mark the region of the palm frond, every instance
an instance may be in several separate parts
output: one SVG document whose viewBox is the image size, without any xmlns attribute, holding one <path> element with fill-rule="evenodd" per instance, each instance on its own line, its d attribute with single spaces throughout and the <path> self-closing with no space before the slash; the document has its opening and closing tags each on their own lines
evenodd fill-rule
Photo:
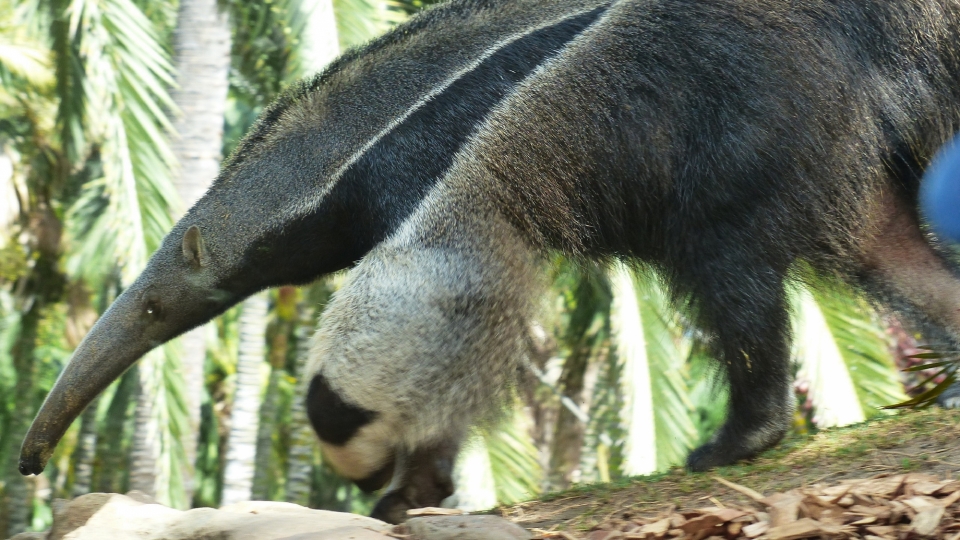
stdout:
<svg viewBox="0 0 960 540">
<path fill-rule="evenodd" d="M 165 89 L 172 85 L 172 67 L 155 30 L 140 10 L 130 0 L 75 0 L 70 9 L 70 28 L 84 32 L 71 38 L 80 40 L 78 60 L 83 62 L 85 76 L 82 81 L 85 123 L 89 126 L 87 139 L 98 143 L 102 175 L 86 183 L 66 218 L 76 246 L 68 260 L 68 269 L 72 275 L 96 283 L 103 278 L 102 269 L 119 265 L 123 284 L 130 284 L 172 224 L 169 209 L 177 198 L 169 177 L 174 160 L 163 132 L 171 125 L 163 110 L 173 110 L 173 103 Z"/>
<path fill-rule="evenodd" d="M 51 64 L 48 51 L 37 45 L 9 42 L 1 38 L 4 34 L 0 27 L 0 69 L 5 71 L 14 76 L 21 77 L 29 83 L 38 86 L 48 86 L 53 80 L 50 68 Z"/>
<path fill-rule="evenodd" d="M 336 15 L 338 34 L 341 48 L 345 49 L 359 45 L 383 33 L 396 24 L 403 21 L 408 15 L 402 11 L 395 9 L 392 2 L 381 0 L 333 0 L 334 11 Z"/>
<path fill-rule="evenodd" d="M 814 409 L 814 424 L 820 427 L 836 427 L 862 422 L 865 418 L 853 381 L 833 332 L 834 328 L 828 325 L 820 305 L 806 288 L 799 286 L 792 293 L 794 336 L 794 355 L 800 365 L 799 379 L 808 383 L 809 387 L 808 395 Z"/>
<path fill-rule="evenodd" d="M 230 0 L 229 4 L 232 22 L 232 46 L 233 68 L 231 72 L 231 92 L 252 106 L 261 107 L 272 101 L 286 83 L 302 74 L 300 62 L 297 52 L 313 6 L 319 0 L 290 0 L 252 1 Z"/>
<path fill-rule="evenodd" d="M 11 77 L 20 77 L 28 84 L 38 87 L 48 87 L 53 81 L 52 63 L 49 49 L 42 38 L 39 28 L 33 19 L 38 11 L 36 2 L 15 2 L 11 0 L 1 0 L 0 5 L 0 83 L 4 86 L 9 85 Z"/>
<path fill-rule="evenodd" d="M 657 470 L 664 470 L 682 463 L 698 438 L 698 433 L 692 418 L 693 405 L 688 398 L 689 393 L 686 361 L 690 345 L 683 332 L 677 312 L 670 302 L 670 296 L 652 271 L 644 269 L 633 273 L 634 283 L 646 338 L 648 360 L 652 384 L 657 436 Z"/>
<path fill-rule="evenodd" d="M 455 507 L 470 512 L 485 510 L 496 506 L 497 497 L 492 469 L 489 449 L 485 437 L 475 430 L 463 444 L 457 457 L 453 473 L 453 478 L 456 489 L 452 498 L 455 502 Z"/>
<path fill-rule="evenodd" d="M 709 352 L 708 347 L 703 343 L 698 343 L 694 337 L 687 363 L 689 372 L 688 383 L 688 396 L 693 408 L 693 421 L 698 433 L 697 439 L 694 446 L 706 443 L 720 427 L 726 419 L 727 405 L 729 397 L 729 389 L 719 365 Z"/>
<path fill-rule="evenodd" d="M 496 493 L 496 500 L 501 504 L 509 504 L 531 498 L 539 493 L 542 481 L 543 473 L 539 460 L 538 450 L 530 439 L 527 420 L 519 406 L 514 408 L 512 416 L 507 418 L 497 429 L 483 433 L 489 455 L 489 461 Z"/>
<path fill-rule="evenodd" d="M 624 366 L 624 376 L 628 428 L 624 468 L 625 474 L 645 474 L 680 464 L 699 437 L 692 418 L 693 404 L 688 400 L 687 376 L 685 372 L 689 345 L 685 342 L 680 325 L 667 293 L 653 273 L 647 270 L 633 271 L 619 264 L 612 269 L 615 299 L 613 312 L 618 358 Z"/>
<path fill-rule="evenodd" d="M 825 344 L 831 338 L 846 368 L 864 417 L 868 418 L 887 413 L 881 408 L 907 399 L 893 360 L 883 326 L 874 310 L 851 290 L 838 284 L 820 282 L 810 291 L 806 306 L 812 310 L 810 299 L 814 301 L 830 334 L 822 333 Z M 835 377 L 832 372 L 830 378 L 841 379 L 845 376 L 838 372 Z"/>
<path fill-rule="evenodd" d="M 610 317 L 618 361 L 623 365 L 624 409 L 624 422 L 627 427 L 625 435 L 623 472 L 628 475 L 638 475 L 649 474 L 657 470 L 656 426 L 650 360 L 648 355 L 645 330 L 632 275 L 626 266 L 618 263 L 612 270 L 611 281 L 614 299 Z"/>
</svg>

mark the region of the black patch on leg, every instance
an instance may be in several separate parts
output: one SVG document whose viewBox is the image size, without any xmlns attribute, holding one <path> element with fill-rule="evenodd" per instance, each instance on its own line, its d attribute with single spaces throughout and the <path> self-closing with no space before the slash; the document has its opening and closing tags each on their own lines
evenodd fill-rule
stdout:
<svg viewBox="0 0 960 540">
<path fill-rule="evenodd" d="M 354 436 L 358 430 L 372 421 L 376 418 L 377 413 L 345 402 L 329 385 L 322 374 L 316 374 L 311 382 L 307 394 L 306 403 L 307 413 L 315 431 L 321 440 L 332 445 L 342 446 Z"/>
</svg>

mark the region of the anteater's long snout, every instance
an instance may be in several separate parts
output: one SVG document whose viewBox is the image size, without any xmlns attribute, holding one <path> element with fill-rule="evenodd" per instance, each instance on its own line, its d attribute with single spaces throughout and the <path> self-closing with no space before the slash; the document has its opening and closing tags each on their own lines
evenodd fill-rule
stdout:
<svg viewBox="0 0 960 540">
<path fill-rule="evenodd" d="M 137 360 L 157 344 L 144 335 L 145 317 L 139 302 L 134 291 L 128 291 L 121 295 L 95 325 L 76 350 L 41 407 L 23 442 L 18 469 L 24 475 L 41 473 L 59 441 L 71 424 L 94 398 L 115 380 Z"/>
</svg>

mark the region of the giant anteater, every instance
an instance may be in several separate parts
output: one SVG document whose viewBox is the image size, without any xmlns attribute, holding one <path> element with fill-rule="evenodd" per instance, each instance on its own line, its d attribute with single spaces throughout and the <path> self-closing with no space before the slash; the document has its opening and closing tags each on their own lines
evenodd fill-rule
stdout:
<svg viewBox="0 0 960 540">
<path fill-rule="evenodd" d="M 731 387 L 727 421 L 711 440 L 690 455 L 688 466 L 697 471 L 750 457 L 778 442 L 790 422 L 789 327 L 784 285 L 797 261 L 903 301 L 928 320 L 960 338 L 960 281 L 924 235 L 916 209 L 921 174 L 934 152 L 960 127 L 960 0 L 454 0 L 415 18 L 365 47 L 346 54 L 317 77 L 289 91 L 269 108 L 226 164 L 212 188 L 173 229 L 136 282 L 120 296 L 86 337 L 42 407 L 22 447 L 20 471 L 39 473 L 68 425 L 96 395 L 148 350 L 215 316 L 259 289 L 298 282 L 357 265 L 325 314 L 313 350 L 307 410 L 330 461 L 367 490 L 391 484 L 373 514 L 397 522 L 410 507 L 436 504 L 451 492 L 450 467 L 466 427 L 495 413 L 514 376 L 527 322 L 542 291 L 539 263 L 549 251 L 576 257 L 633 259 L 654 266 L 679 298 L 690 301 L 701 327 L 709 332 Z"/>
</svg>

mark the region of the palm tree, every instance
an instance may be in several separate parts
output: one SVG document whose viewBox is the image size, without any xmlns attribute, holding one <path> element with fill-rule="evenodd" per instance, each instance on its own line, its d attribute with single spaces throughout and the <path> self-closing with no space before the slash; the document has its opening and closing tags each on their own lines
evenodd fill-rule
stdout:
<svg viewBox="0 0 960 540">
<path fill-rule="evenodd" d="M 270 496 L 278 482 L 273 481 L 278 477 L 283 477 L 276 472 L 284 470 L 282 464 L 285 457 L 274 452 L 274 442 L 278 426 L 281 422 L 281 384 L 287 374 L 286 367 L 290 350 L 289 346 L 297 320 L 297 303 L 298 291 L 294 286 L 280 287 L 274 296 L 273 320 L 268 328 L 268 351 L 270 373 L 260 410 L 256 449 L 256 460 L 251 499 L 256 500 L 270 500 Z"/>
<path fill-rule="evenodd" d="M 559 288 L 562 301 L 562 328 L 557 337 L 566 352 L 557 386 L 564 399 L 570 400 L 574 406 L 567 405 L 559 407 L 550 449 L 549 472 L 549 487 L 562 489 L 579 480 L 581 457 L 592 388 L 592 382 L 609 333 L 608 315 L 610 300 L 609 286 L 599 265 L 587 265 L 582 268 L 566 263 L 561 265 L 555 285 Z M 592 372 L 594 376 L 587 377 L 588 371 Z"/>
<path fill-rule="evenodd" d="M 79 100 L 86 114 L 76 122 L 85 122 L 106 136 L 97 156 L 102 175 L 85 183 L 68 216 L 68 224 L 79 250 L 70 256 L 67 267 L 75 278 L 98 284 L 111 277 L 102 271 L 116 264 L 119 268 L 121 286 L 131 283 L 172 223 L 170 212 L 176 198 L 169 179 L 174 159 L 162 131 L 172 126 L 161 110 L 175 108 L 170 97 L 163 89 L 172 85 L 172 67 L 154 24 L 133 4 L 126 0 L 90 1 L 85 3 L 75 27 L 87 29 L 84 35 L 67 36 L 99 52 L 81 56 L 86 72 L 101 75 L 97 81 L 74 81 L 89 89 Z M 182 372 L 176 367 L 179 362 L 168 346 L 147 356 L 139 367 L 141 392 L 137 409 L 135 455 L 131 486 L 157 496 L 162 501 L 182 508 L 186 504 L 179 488 L 183 478 L 176 478 L 187 466 L 174 441 L 183 430 Z"/>
<path fill-rule="evenodd" d="M 310 348 L 309 336 L 315 322 L 314 310 L 301 308 L 298 310 L 301 314 L 296 334 L 295 358 L 293 367 L 295 375 L 299 378 L 291 408 L 290 425 L 291 440 L 288 455 L 288 465 L 286 483 L 286 501 L 306 506 L 309 505 L 314 462 L 315 436 L 307 417 L 305 402 L 306 388 L 308 380 L 302 376 L 302 371 L 306 366 Z"/>
<path fill-rule="evenodd" d="M 217 0 L 181 0 L 178 10 L 177 25 L 173 35 L 174 61 L 177 73 L 177 86 L 171 95 L 178 111 L 174 124 L 175 133 L 172 149 L 179 167 L 172 178 L 181 202 L 180 215 L 201 197 L 218 173 L 223 143 L 223 126 L 227 100 L 231 40 L 228 16 L 219 8 Z M 183 441 L 187 460 L 186 497 L 192 499 L 192 482 L 200 417 L 200 404 L 203 390 L 207 327 L 203 326 L 189 332 L 180 339 L 186 387 L 186 405 L 189 416 L 189 426 Z"/>
<path fill-rule="evenodd" d="M 618 356 L 622 366 L 626 400 L 624 410 L 627 437 L 624 442 L 623 472 L 629 475 L 644 474 L 681 464 L 696 441 L 698 434 L 692 419 L 693 405 L 688 399 L 687 359 L 691 345 L 689 337 L 684 334 L 680 319 L 666 291 L 655 274 L 645 269 L 631 270 L 621 266 L 613 269 L 620 286 L 615 294 L 622 308 L 618 326 Z M 644 434 L 652 427 L 653 438 Z M 623 317 L 628 308 L 633 313 L 628 317 Z"/>
<path fill-rule="evenodd" d="M 9 282 L 13 294 L 6 295 L 1 359 L 6 357 L 9 377 L 16 382 L 5 385 L 4 409 L 16 404 L 17 414 L 1 416 L 3 433 L 0 437 L 0 463 L 5 471 L 14 469 L 18 442 L 25 432 L 36 403 L 34 392 L 37 337 L 45 309 L 59 299 L 58 285 L 63 281 L 56 264 L 59 257 L 61 223 L 52 209 L 51 198 L 57 194 L 54 178 L 35 174 L 30 165 L 35 159 L 38 166 L 47 167 L 54 164 L 33 141 L 45 146 L 53 144 L 51 130 L 39 124 L 52 119 L 42 110 L 51 104 L 47 96 L 52 82 L 48 49 L 37 25 L 27 23 L 37 8 L 18 5 L 8 0 L 0 3 L 0 81 L 0 114 L 5 120 L 0 126 L 0 142 L 7 170 L 3 187 L 5 197 L 12 193 L 0 225 L 10 238 L 19 233 L 28 241 L 5 246 L 0 262 L 0 283 Z M 11 535 L 24 530 L 29 516 L 30 484 L 23 478 L 9 478 L 3 487 L 3 508 L 0 529 Z M 34 258 L 32 273 L 26 262 Z M 42 193 L 36 193 L 35 187 L 48 188 Z M 21 158 L 16 160 L 11 157 L 11 152 Z"/>
<path fill-rule="evenodd" d="M 21 158 L 18 174 L 24 180 L 17 192 L 19 237 L 29 239 L 21 246 L 36 263 L 18 278 L 16 300 L 22 305 L 11 355 L 19 373 L 13 393 L 20 413 L 5 427 L 3 446 L 5 465 L 16 456 L 16 447 L 45 387 L 48 368 L 55 369 L 63 359 L 58 356 L 55 364 L 37 364 L 38 354 L 47 354 L 60 339 L 47 335 L 40 341 L 45 325 L 56 323 L 54 306 L 62 300 L 68 278 L 98 284 L 117 266 L 124 277 L 131 277 L 170 224 L 166 211 L 168 187 L 164 173 L 169 156 L 159 131 L 167 121 L 159 111 L 170 102 L 163 89 L 170 82 L 169 68 L 155 29 L 141 11 L 127 0 L 73 2 L 41 1 L 8 2 L 0 12 L 17 18 L 18 31 L 34 37 L 25 44 L 49 40 L 52 50 L 51 92 L 38 89 L 25 94 L 29 99 L 3 103 L 19 109 L 6 116 L 16 131 L 13 141 Z M 8 478 L 6 494 L 9 533 L 23 529 L 32 504 L 23 480 L 15 475 Z M 30 55 L 23 56 L 28 60 L 10 63 L 3 76 L 4 90 L 14 87 L 30 67 Z M 46 115 L 33 107 L 48 107 L 54 116 Z M 67 274 L 61 273 L 60 263 L 65 257 Z M 61 231 L 71 240 L 62 244 Z M 40 367 L 44 378 L 34 379 Z"/>
<path fill-rule="evenodd" d="M 254 475 L 261 396 L 262 372 L 265 356 L 265 323 L 267 316 L 267 298 L 265 293 L 259 293 L 247 299 L 242 306 L 240 322 L 239 350 L 236 373 L 236 388 L 232 408 L 224 469 L 224 483 L 221 504 L 225 505 L 250 500 Z"/>
<path fill-rule="evenodd" d="M 794 354 L 800 367 L 798 380 L 806 395 L 813 422 L 817 427 L 830 427 L 847 425 L 890 412 L 882 407 L 901 402 L 907 398 L 891 354 L 889 341 L 884 331 L 884 325 L 866 301 L 844 285 L 817 276 L 808 276 L 804 279 L 813 287 L 797 285 L 792 291 L 794 322 Z"/>
</svg>

